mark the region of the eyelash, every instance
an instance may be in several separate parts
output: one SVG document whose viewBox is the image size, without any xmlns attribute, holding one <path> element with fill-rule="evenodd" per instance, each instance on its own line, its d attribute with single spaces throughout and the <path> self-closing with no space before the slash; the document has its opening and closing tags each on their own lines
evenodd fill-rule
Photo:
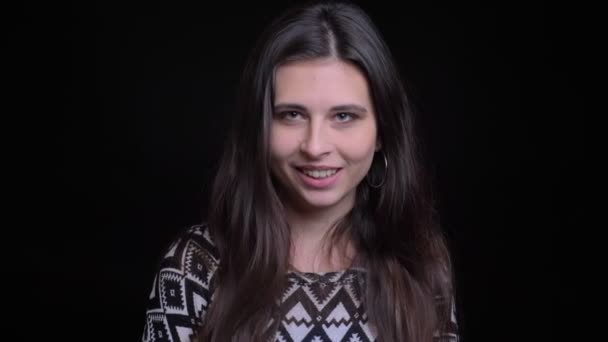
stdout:
<svg viewBox="0 0 608 342">
<path fill-rule="evenodd" d="M 342 122 L 349 122 L 354 120 L 358 117 L 354 114 L 349 112 L 340 112 L 333 116 L 337 116 L 343 114 L 348 114 L 346 115 L 350 116 L 350 120 L 344 121 L 339 121 Z M 285 112 L 281 112 L 277 115 L 282 119 L 286 119 L 286 117 L 288 114 L 297 113 L 298 115 L 302 115 L 302 114 L 296 111 L 283 111 Z"/>
</svg>

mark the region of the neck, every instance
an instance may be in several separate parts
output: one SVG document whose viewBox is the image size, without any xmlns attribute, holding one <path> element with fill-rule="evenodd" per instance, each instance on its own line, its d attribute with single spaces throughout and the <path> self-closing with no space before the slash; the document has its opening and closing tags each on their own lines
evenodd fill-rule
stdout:
<svg viewBox="0 0 608 342">
<path fill-rule="evenodd" d="M 298 209 L 292 206 L 286 207 L 286 217 L 291 229 L 291 238 L 292 242 L 291 259 L 292 267 L 304 272 L 325 272 L 341 270 L 348 267 L 354 255 L 354 250 L 348 236 L 340 238 L 337 245 L 332 245 L 329 240 L 330 230 L 334 228 L 335 224 L 351 210 L 354 204 L 354 198 L 342 200 L 337 206 L 321 208 Z"/>
</svg>

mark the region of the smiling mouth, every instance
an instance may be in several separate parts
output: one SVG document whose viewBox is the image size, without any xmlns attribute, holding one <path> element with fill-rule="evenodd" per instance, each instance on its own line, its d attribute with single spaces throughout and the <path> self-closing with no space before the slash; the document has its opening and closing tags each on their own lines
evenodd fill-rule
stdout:
<svg viewBox="0 0 608 342">
<path fill-rule="evenodd" d="M 340 168 L 333 168 L 321 170 L 309 170 L 301 168 L 296 168 L 298 171 L 311 178 L 318 179 L 324 179 L 330 177 L 334 175 L 339 171 L 342 169 Z"/>
</svg>

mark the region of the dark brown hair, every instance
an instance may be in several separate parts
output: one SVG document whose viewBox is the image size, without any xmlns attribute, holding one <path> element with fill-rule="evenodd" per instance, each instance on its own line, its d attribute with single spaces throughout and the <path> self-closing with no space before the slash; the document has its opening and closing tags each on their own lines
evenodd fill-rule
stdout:
<svg viewBox="0 0 608 342">
<path fill-rule="evenodd" d="M 449 321 L 451 306 L 446 305 L 453 297 L 451 264 L 446 246 L 438 226 L 428 181 L 422 169 L 414 131 L 414 117 L 390 52 L 378 30 L 365 12 L 355 5 L 347 3 L 315 3 L 288 10 L 274 21 L 261 35 L 245 68 L 240 88 L 236 116 L 213 184 L 208 219 L 211 234 L 217 245 L 220 261 L 213 301 L 202 323 L 198 341 L 266 341 L 273 337 L 281 320 L 278 303 L 284 286 L 288 268 L 290 245 L 290 230 L 270 169 L 269 135 L 272 117 L 274 72 L 282 62 L 336 57 L 357 67 L 366 77 L 377 119 L 381 151 L 375 154 L 370 173 L 377 173 L 376 167 L 384 168 L 383 152 L 388 162 L 385 184 L 377 190 L 362 182 L 357 186 L 355 206 L 332 228 L 332 242 L 345 235 L 354 242 L 362 265 L 366 270 L 366 293 L 363 304 L 380 341 L 431 341 L 433 333 L 442 330 Z"/>
</svg>

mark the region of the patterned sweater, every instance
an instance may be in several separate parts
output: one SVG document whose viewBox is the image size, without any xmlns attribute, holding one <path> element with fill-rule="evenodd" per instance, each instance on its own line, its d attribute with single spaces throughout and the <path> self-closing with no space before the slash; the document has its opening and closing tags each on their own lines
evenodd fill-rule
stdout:
<svg viewBox="0 0 608 342">
<path fill-rule="evenodd" d="M 179 342 L 192 341 L 192 334 L 199 326 L 212 300 L 215 274 L 219 263 L 217 251 L 205 224 L 191 226 L 186 233 L 174 241 L 161 262 L 160 268 L 156 275 L 149 298 L 142 341 L 166 341 Z M 365 270 L 356 268 L 351 268 L 340 272 L 312 273 L 291 272 L 287 274 L 288 285 L 281 299 L 282 312 L 286 312 L 275 337 L 276 342 L 360 342 L 375 341 L 377 336 L 368 323 L 368 318 L 361 305 L 361 297 L 364 286 L 357 274 Z M 437 336 L 438 340 L 453 342 L 459 341 L 454 320 L 453 332 L 447 332 Z"/>
</svg>

